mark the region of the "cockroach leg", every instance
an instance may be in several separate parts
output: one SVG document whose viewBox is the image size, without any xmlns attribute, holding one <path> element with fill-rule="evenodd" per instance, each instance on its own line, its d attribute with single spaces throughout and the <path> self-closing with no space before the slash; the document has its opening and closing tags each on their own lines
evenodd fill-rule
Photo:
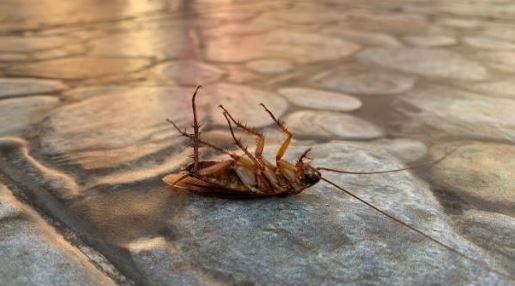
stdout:
<svg viewBox="0 0 515 286">
<path fill-rule="evenodd" d="M 193 147 L 194 151 L 193 158 L 194 161 L 193 174 L 198 174 L 199 168 L 199 136 L 199 126 L 197 116 L 196 104 L 195 103 L 196 95 L 201 87 L 199 84 L 196 89 L 192 97 L 193 121 L 194 119 L 193 130 L 194 128 L 193 141 Z"/>
<path fill-rule="evenodd" d="M 226 161 L 222 161 L 215 164 L 211 166 L 201 169 L 198 174 L 201 176 L 206 176 L 218 173 L 225 170 L 226 169 L 230 166 L 234 164 L 234 161 L 232 160 L 228 160 Z"/>
<path fill-rule="evenodd" d="M 297 168 L 298 168 L 302 167 L 303 163 L 303 161 L 305 158 L 310 159 L 312 158 L 308 157 L 309 151 L 310 153 L 312 149 L 311 147 L 307 149 L 301 154 L 301 155 L 298 159 L 296 164 Z"/>
<path fill-rule="evenodd" d="M 276 170 L 276 166 L 265 159 L 262 154 L 263 152 L 265 142 L 265 138 L 263 134 L 255 129 L 247 126 L 240 121 L 235 119 L 230 113 L 230 112 L 221 105 L 218 105 L 227 115 L 232 122 L 238 127 L 250 134 L 257 136 L 257 142 L 255 151 L 254 155 L 261 165 L 267 168 L 271 169 L 275 171 Z"/>
<path fill-rule="evenodd" d="M 255 183 L 254 187 L 258 188 L 258 179 L 261 175 L 263 169 L 264 171 L 264 167 L 260 161 L 256 158 L 248 151 L 247 147 L 243 146 L 240 139 L 236 138 L 232 125 L 230 118 L 230 115 L 226 112 L 224 110 L 223 114 L 227 121 L 230 131 L 231 134 L 234 140 L 236 145 L 251 159 L 254 164 L 254 166 L 250 167 L 254 170 Z"/>
<path fill-rule="evenodd" d="M 229 112 L 229 111 L 222 106 L 223 105 L 218 105 L 235 125 L 249 133 L 254 135 L 257 136 L 257 141 L 256 148 L 254 154 L 256 158 L 260 159 L 263 157 L 262 155 L 264 147 L 265 141 L 264 135 L 255 129 L 247 126 L 234 118 Z"/>
<path fill-rule="evenodd" d="M 272 112 L 262 103 L 260 103 L 260 104 L 271 117 L 276 124 L 282 131 L 284 133 L 288 136 L 287 137 L 283 142 L 278 150 L 276 154 L 276 162 L 282 159 L 289 145 L 293 135 L 292 135 L 284 124 L 274 116 Z"/>
<path fill-rule="evenodd" d="M 254 175 L 256 179 L 256 186 L 257 188 L 260 181 L 267 186 L 263 189 L 273 192 L 273 185 L 271 181 L 263 174 L 265 168 L 270 168 L 275 171 L 276 167 L 271 164 L 267 164 L 267 161 L 263 157 L 262 153 L 264 148 L 265 139 L 263 134 L 256 130 L 247 126 L 234 118 L 227 109 L 224 108 L 222 104 L 218 106 L 222 109 L 225 117 L 228 122 L 233 139 L 236 141 L 233 131 L 231 121 L 238 127 L 253 135 L 257 136 L 257 142 L 256 149 L 254 153 L 255 158 L 257 162 L 257 166 L 254 170 Z"/>
<path fill-rule="evenodd" d="M 209 147 L 219 152 L 229 155 L 232 159 L 236 160 L 240 160 L 240 156 L 222 148 L 208 142 L 201 140 L 203 139 L 198 139 L 198 143 Z M 193 141 L 194 139 L 193 140 L 194 135 L 192 134 L 187 133 L 186 130 L 181 130 L 172 120 L 168 119 L 166 120 L 174 126 L 174 127 L 181 135 L 186 137 Z"/>
<path fill-rule="evenodd" d="M 224 117 L 225 117 L 228 124 L 231 135 L 235 143 L 257 166 L 261 167 L 261 165 L 259 161 L 254 157 L 242 143 L 240 139 L 239 139 L 235 136 L 233 127 L 230 119 L 228 113 L 224 112 L 223 113 Z"/>
</svg>

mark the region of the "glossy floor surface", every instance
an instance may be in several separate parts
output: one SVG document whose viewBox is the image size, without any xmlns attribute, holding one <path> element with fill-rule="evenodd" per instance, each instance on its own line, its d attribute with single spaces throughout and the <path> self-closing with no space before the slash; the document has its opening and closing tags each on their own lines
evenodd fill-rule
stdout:
<svg viewBox="0 0 515 286">
<path fill-rule="evenodd" d="M 450 1 L 403 0 L 237 1 L 222 0 L 184 1 L 123 0 L 107 1 L 2 0 L 0 6 L 0 275 L 3 285 L 509 285 L 515 284 L 515 1 L 460 0 Z M 236 117 L 266 135 L 265 155 L 271 160 L 285 137 L 258 104 L 263 103 L 288 126 L 295 137 L 285 158 L 293 160 L 308 147 L 312 147 L 312 165 L 352 171 L 390 170 L 435 160 L 452 151 L 442 162 L 408 171 L 373 175 L 322 174 L 391 216 L 391 218 L 322 181 L 297 196 L 242 200 L 202 196 L 166 186 L 160 178 L 191 163 L 189 143 L 165 121 L 170 118 L 183 128 L 191 128 L 191 95 L 198 84 L 204 85 L 198 97 L 198 111 L 202 124 L 202 139 L 238 152 L 218 106 L 222 104 Z M 237 129 L 249 149 L 254 149 L 254 138 Z M 202 147 L 202 159 L 220 155 Z"/>
</svg>

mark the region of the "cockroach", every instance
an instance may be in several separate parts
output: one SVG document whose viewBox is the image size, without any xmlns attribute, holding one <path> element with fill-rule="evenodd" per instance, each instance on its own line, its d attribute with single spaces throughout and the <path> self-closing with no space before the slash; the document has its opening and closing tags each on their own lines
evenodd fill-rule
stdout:
<svg viewBox="0 0 515 286">
<path fill-rule="evenodd" d="M 177 173 L 167 175 L 161 179 L 172 187 L 184 189 L 199 193 L 236 198 L 255 198 L 277 196 L 285 196 L 298 194 L 316 184 L 320 181 L 324 181 L 397 223 L 423 236 L 437 244 L 463 257 L 481 264 L 491 270 L 503 276 L 508 275 L 489 267 L 485 262 L 472 258 L 375 206 L 351 192 L 322 176 L 321 171 L 359 175 L 380 174 L 403 171 L 431 164 L 435 164 L 441 161 L 454 152 L 457 148 L 434 161 L 424 164 L 397 169 L 367 172 L 357 172 L 340 170 L 324 167 L 315 167 L 305 162 L 311 149 L 310 147 L 300 155 L 296 162 L 290 162 L 283 159 L 293 136 L 286 126 L 262 103 L 260 105 L 286 137 L 277 151 L 274 164 L 263 157 L 263 152 L 265 139 L 263 134 L 235 119 L 223 105 L 218 105 L 227 122 L 230 132 L 235 144 L 244 154 L 240 155 L 200 139 L 196 105 L 196 97 L 201 86 L 197 86 L 192 98 L 193 120 L 193 134 L 188 133 L 186 129 L 181 130 L 174 121 L 167 119 L 181 135 L 189 138 L 193 145 L 193 162 Z M 204 145 L 229 156 L 229 160 L 213 161 L 199 161 L 199 145 Z M 257 143 L 254 153 L 250 152 L 235 135 L 233 124 L 250 134 L 257 137 Z"/>
<path fill-rule="evenodd" d="M 305 161 L 312 148 L 308 148 L 294 163 L 282 159 L 287 150 L 293 135 L 282 122 L 262 103 L 260 105 L 272 119 L 278 127 L 286 136 L 276 153 L 274 164 L 263 157 L 263 152 L 265 139 L 262 133 L 253 128 L 247 126 L 234 118 L 223 105 L 219 105 L 226 120 L 232 137 L 237 147 L 243 151 L 243 156 L 237 154 L 200 139 L 196 105 L 196 97 L 200 87 L 199 85 L 192 96 L 193 122 L 193 134 L 188 133 L 177 126 L 174 121 L 167 119 L 180 134 L 190 139 L 193 145 L 193 163 L 177 173 L 168 175 L 163 178 L 164 182 L 174 187 L 190 190 L 195 192 L 251 198 L 256 197 L 282 196 L 298 194 L 322 180 L 328 181 L 321 176 L 321 171 L 335 172 L 349 174 L 376 174 L 394 172 L 410 169 L 415 167 L 392 170 L 369 172 L 356 172 L 339 170 L 322 167 L 314 167 Z M 205 145 L 219 152 L 229 155 L 231 159 L 220 161 L 199 161 L 199 145 Z M 233 124 L 252 135 L 257 136 L 257 145 L 253 154 L 242 144 L 241 140 L 235 136 Z"/>
</svg>

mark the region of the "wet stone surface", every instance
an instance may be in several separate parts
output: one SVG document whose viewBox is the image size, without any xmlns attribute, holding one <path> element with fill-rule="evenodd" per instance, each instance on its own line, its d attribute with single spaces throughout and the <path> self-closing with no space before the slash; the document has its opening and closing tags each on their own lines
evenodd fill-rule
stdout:
<svg viewBox="0 0 515 286">
<path fill-rule="evenodd" d="M 428 35 L 430 36 L 409 36 L 404 38 L 405 41 L 410 44 L 415 46 L 432 47 L 446 46 L 453 45 L 457 43 L 456 39 L 452 37 L 443 35 L 432 35 L 434 36 Z"/>
<path fill-rule="evenodd" d="M 302 138 L 331 138 L 354 139 L 371 139 L 379 137 L 383 135 L 383 130 L 375 125 L 357 117 L 350 115 L 336 112 L 322 111 L 298 111 L 291 114 L 284 120 L 293 133 Z"/>
<path fill-rule="evenodd" d="M 167 147 L 173 146 L 177 147 L 184 144 L 184 140 L 171 130 L 170 125 L 166 122 L 166 118 L 171 117 L 180 126 L 189 127 L 190 114 L 181 111 L 189 109 L 190 95 L 192 90 L 184 88 L 152 87 L 128 88 L 120 87 L 110 92 L 101 92 L 84 100 L 65 105 L 50 112 L 41 124 L 39 138 L 43 153 L 58 162 L 66 162 L 80 165 L 85 168 L 113 168 L 117 166 L 156 152 Z"/>
<path fill-rule="evenodd" d="M 497 96 L 502 97 L 515 98 L 515 82 L 507 80 L 505 81 L 501 81 L 483 82 L 472 84 L 466 85 L 464 88 L 468 89 L 475 92 L 491 96 Z"/>
<path fill-rule="evenodd" d="M 429 77 L 439 77 L 463 80 L 480 80 L 486 78 L 486 69 L 478 63 L 467 59 L 457 53 L 439 49 L 417 48 L 399 48 L 397 49 L 372 49 L 361 52 L 358 57 L 363 61 L 376 64 L 385 67 L 397 70 Z"/>
<path fill-rule="evenodd" d="M 515 24 L 515 7 L 511 1 L 423 1 L 409 0 L 387 1 L 212 1 L 113 1 L 83 0 L 77 1 L 28 0 L 0 2 L 0 285 L 423 285 L 513 285 L 515 281 L 514 211 L 515 133 Z M 236 147 L 219 105 L 223 105 L 237 120 L 265 135 L 264 155 L 271 163 L 287 136 L 259 104 L 263 103 L 294 134 L 284 158 L 294 163 L 305 149 L 313 148 L 305 161 L 317 166 L 352 172 L 380 172 L 374 175 L 337 173 L 321 170 L 322 176 L 358 196 L 363 202 L 322 181 L 293 196 L 246 200 L 200 195 L 164 185 L 161 178 L 192 163 L 191 143 L 165 120 L 170 119 L 187 132 L 192 133 L 191 97 L 197 85 L 202 85 L 196 101 L 202 139 L 241 156 L 247 156 Z M 254 153 L 256 136 L 235 127 L 235 136 Z M 209 161 L 228 158 L 212 147 L 200 146 L 200 157 Z M 420 167 L 398 172 L 381 172 L 409 166 Z"/>
<path fill-rule="evenodd" d="M 111 279 L 103 273 L 96 269 L 94 264 L 60 237 L 52 227 L 48 225 L 33 211 L 18 203 L 7 188 L 0 182 L 0 261 L 2 265 L 0 272 L 4 285 L 85 285 L 116 285 Z"/>
<path fill-rule="evenodd" d="M 111 75 L 118 73 L 126 73 L 135 71 L 143 68 L 151 63 L 147 59 L 139 58 L 128 58 L 126 59 L 114 57 L 96 57 L 94 58 L 80 57 L 74 58 L 58 59 L 32 63 L 26 63 L 12 66 L 8 71 L 9 74 L 16 75 L 63 79 L 76 80 L 92 77 L 97 77 Z"/>
<path fill-rule="evenodd" d="M 9 36 L 7 37 L 0 37 L 0 52 L 4 52 L 19 53 L 24 52 L 24 53 L 50 49 L 65 45 L 67 43 L 67 39 L 62 37 L 19 37 Z"/>
<path fill-rule="evenodd" d="M 292 60 L 299 62 L 314 62 L 328 60 L 336 60 L 350 55 L 359 49 L 359 45 L 332 37 L 323 36 L 319 34 L 302 33 L 291 31 L 275 31 L 266 35 L 250 36 L 243 36 L 239 38 L 237 50 L 235 48 L 233 40 L 230 38 L 219 39 L 209 42 L 205 54 L 207 60 L 219 62 L 240 62 L 269 56 L 285 56 Z"/>
<path fill-rule="evenodd" d="M 51 80 L 43 80 L 27 78 L 0 78 L 0 85 L 2 88 L 0 91 L 0 98 L 5 97 L 9 97 L 29 95 L 47 93 L 53 93 L 62 91 L 68 88 L 66 85 L 59 81 Z"/>
<path fill-rule="evenodd" d="M 206 94 L 204 103 L 209 106 L 207 111 L 214 124 L 226 127 L 227 123 L 218 105 L 221 104 L 235 117 L 245 122 L 252 127 L 264 127 L 273 124 L 273 120 L 263 109 L 259 104 L 263 103 L 266 107 L 272 111 L 277 117 L 281 117 L 285 112 L 288 106 L 287 101 L 276 93 L 257 89 L 241 85 L 229 84 L 219 84 L 207 86 L 202 92 Z"/>
<path fill-rule="evenodd" d="M 291 103 L 306 108 L 327 110 L 340 111 L 352 111 L 360 108 L 362 104 L 360 100 L 349 95 L 338 93 L 298 87 L 290 87 L 286 88 L 283 88 L 278 91 L 281 95 L 285 96 Z"/>
<path fill-rule="evenodd" d="M 225 71 L 215 66 L 195 61 L 179 61 L 158 65 L 155 69 L 155 75 L 158 80 L 162 82 L 176 83 L 180 85 L 200 85 L 215 82 L 221 78 L 225 73 Z"/>
<path fill-rule="evenodd" d="M 515 43 L 508 41 L 503 40 L 490 37 L 481 37 L 477 36 L 479 37 L 467 37 L 463 39 L 464 43 L 473 47 L 490 50 L 515 50 Z"/>
<path fill-rule="evenodd" d="M 494 253 L 490 253 L 496 263 L 503 266 L 511 272 L 514 271 L 513 259 L 515 258 L 515 245 L 511 237 L 515 236 L 514 229 L 515 221 L 512 216 L 491 212 L 486 212 L 474 210 L 469 210 L 461 217 L 460 217 L 457 223 L 459 230 L 465 238 L 481 246 L 486 249 L 495 244 L 498 251 Z M 496 236 L 491 236 L 490 233 L 496 233 Z"/>
<path fill-rule="evenodd" d="M 399 111 L 403 112 L 412 119 L 401 123 L 403 132 L 410 133 L 430 132 L 434 136 L 458 136 L 470 138 L 480 137 L 514 142 L 515 138 L 515 115 L 512 111 L 515 107 L 515 100 L 498 97 L 491 97 L 441 86 L 428 86 L 419 88 L 398 98 L 397 107 Z"/>
<path fill-rule="evenodd" d="M 390 35 L 381 33 L 367 32 L 351 30 L 348 30 L 344 28 L 336 27 L 328 27 L 321 32 L 332 36 L 337 37 L 354 42 L 362 44 L 367 46 L 390 47 L 395 47 L 402 46 L 401 42 L 394 37 Z"/>
<path fill-rule="evenodd" d="M 458 149 L 447 159 L 437 166 L 433 168 L 432 172 L 435 179 L 439 184 L 448 186 L 465 199 L 473 203 L 478 203 L 482 205 L 502 206 L 513 214 L 513 210 L 515 206 L 514 180 L 511 178 L 515 168 L 514 160 L 515 154 L 515 149 L 512 145 L 479 143 L 464 142 L 462 147 Z M 431 149 L 432 155 L 435 158 L 445 150 L 445 145 L 438 145 Z"/>
<path fill-rule="evenodd" d="M 395 72 L 380 70 L 375 70 L 359 64 L 344 64 L 335 69 L 317 75 L 311 80 L 316 84 L 322 87 L 340 90 L 346 92 L 368 95 L 385 95 L 401 93 L 411 89 L 415 83 L 416 77 Z"/>
<path fill-rule="evenodd" d="M 255 72 L 267 75 L 273 75 L 286 73 L 292 70 L 293 66 L 290 62 L 284 60 L 272 59 L 265 59 L 261 60 L 257 60 L 246 63 L 246 67 Z"/>
<path fill-rule="evenodd" d="M 31 97 L 4 99 L 0 101 L 0 121 L 3 123 L 0 126 L 0 134 L 5 135 L 15 135 L 23 132 L 32 124 L 42 119 L 45 113 L 52 109 L 54 107 L 58 105 L 60 99 L 50 96 L 29 96 Z"/>
<path fill-rule="evenodd" d="M 427 272 L 406 272 L 404 264 L 425 267 L 441 274 L 435 279 L 462 281 L 479 281 L 486 286 L 507 283 L 495 275 L 484 272 L 477 265 L 429 242 L 420 242 L 416 235 L 364 207 L 361 203 L 351 200 L 329 186 L 321 185 L 293 198 L 279 198 L 239 201 L 220 199 L 211 199 L 181 191 L 169 192 L 161 190 L 126 193 L 128 201 L 121 204 L 112 193 L 99 194 L 89 197 L 87 201 L 77 202 L 73 207 L 85 217 L 110 230 L 120 240 L 135 237 L 142 231 L 140 225 L 153 222 L 146 239 L 139 239 L 125 243 L 137 265 L 155 284 L 206 285 L 216 283 L 242 283 L 250 280 L 260 284 L 296 285 L 307 281 L 311 284 L 322 283 L 330 284 L 353 279 L 376 281 L 377 277 L 368 276 L 369 271 L 386 273 L 378 277 L 394 277 L 401 285 L 406 277 L 415 282 L 430 279 Z M 426 183 L 408 174 L 397 173 L 384 177 L 362 178 L 328 175 L 328 177 L 356 192 L 391 213 L 409 220 L 416 220 L 415 225 L 467 253 L 477 252 L 477 248 L 452 231 L 445 218 L 441 216 L 437 202 L 430 194 Z M 362 147 L 345 145 L 339 142 L 319 145 L 314 152 L 318 164 L 331 167 L 350 166 L 368 169 L 386 169 L 399 167 L 399 163 L 388 155 Z M 141 222 L 129 228 L 119 223 L 137 214 L 144 215 Z M 173 202 L 176 206 L 173 211 L 158 207 Z M 448 272 L 442 262 L 451 263 L 456 271 Z M 292 148 L 290 155 L 298 155 L 303 149 Z M 366 220 L 367 224 L 353 225 L 355 219 Z M 110 211 L 121 207 L 131 210 L 119 213 Z M 413 241 L 407 246 L 396 243 L 401 238 L 404 242 Z M 312 273 L 321 271 L 327 275 L 319 276 Z M 176 266 L 179 271 L 164 271 Z M 91 204 L 98 205 L 95 209 L 87 208 Z M 364 239 L 363 233 L 370 234 L 369 238 Z M 403 184 L 391 183 L 402 179 Z M 366 264 L 370 260 L 374 261 L 373 266 Z M 392 268 L 391 260 L 397 261 Z M 143 209 L 155 210 L 150 213 Z M 168 218 L 162 221 L 159 216 Z"/>
<path fill-rule="evenodd" d="M 495 51 L 493 52 L 487 52 L 479 54 L 478 57 L 486 62 L 486 64 L 497 70 L 507 72 L 515 72 L 515 51 Z"/>
</svg>

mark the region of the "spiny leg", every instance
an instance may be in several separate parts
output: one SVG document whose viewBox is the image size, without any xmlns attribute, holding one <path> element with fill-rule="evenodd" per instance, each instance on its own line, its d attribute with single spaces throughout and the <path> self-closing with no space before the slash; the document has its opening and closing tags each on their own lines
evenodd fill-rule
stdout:
<svg viewBox="0 0 515 286">
<path fill-rule="evenodd" d="M 240 139 L 236 138 L 232 125 L 229 113 L 224 111 L 223 114 L 226 119 L 227 123 L 228 123 L 231 134 L 237 146 L 251 159 L 254 164 L 255 165 L 250 168 L 254 170 L 255 185 L 253 186 L 257 188 L 259 187 L 259 179 L 262 175 L 262 171 L 265 169 L 263 165 L 263 160 L 259 160 L 250 153 L 246 147 L 242 144 Z M 266 186 L 264 191 L 270 190 L 270 186 Z"/>
<path fill-rule="evenodd" d="M 199 126 L 197 118 L 197 114 L 195 102 L 196 96 L 201 87 L 199 84 L 196 89 L 192 97 L 193 121 L 194 119 L 193 127 L 194 131 L 193 140 L 193 146 L 194 152 L 193 157 L 194 163 L 193 172 L 196 176 L 198 174 L 199 166 L 199 150 L 198 152 L 199 146 Z"/>
<path fill-rule="evenodd" d="M 231 135 L 236 144 L 257 166 L 261 166 L 260 162 L 248 151 L 247 147 L 246 147 L 242 144 L 240 139 L 236 138 L 232 125 L 231 121 L 229 118 L 229 117 L 228 113 L 224 112 L 223 114 L 226 119 L 227 122 L 230 130 Z"/>
<path fill-rule="evenodd" d="M 264 172 L 265 168 L 272 169 L 270 170 L 275 171 L 277 167 L 272 164 L 263 158 L 263 152 L 265 141 L 264 135 L 255 129 L 247 126 L 234 118 L 222 105 L 218 106 L 224 111 L 224 115 L 226 114 L 228 118 L 238 126 L 247 132 L 254 135 L 258 137 L 256 148 L 254 154 L 256 158 L 262 166 L 261 168 L 256 168 L 255 170 L 256 184 L 260 181 L 266 186 L 262 191 L 269 193 L 274 191 L 274 187 L 271 181 L 266 176 L 263 172 Z"/>
<path fill-rule="evenodd" d="M 260 104 L 271 117 L 276 124 L 282 131 L 284 133 L 288 136 L 287 137 L 283 142 L 278 150 L 276 154 L 276 162 L 282 159 L 289 145 L 293 135 L 292 135 L 284 124 L 274 116 L 272 112 L 262 103 Z"/>
<path fill-rule="evenodd" d="M 254 135 L 258 137 L 257 140 L 256 149 L 254 153 L 255 157 L 261 160 L 264 147 L 265 140 L 264 135 L 255 129 L 247 126 L 234 118 L 223 106 L 224 105 L 219 105 L 219 108 L 221 108 L 231 121 L 237 126 L 241 128 L 247 132 Z"/>
<path fill-rule="evenodd" d="M 225 160 L 227 161 L 222 161 L 218 162 L 213 165 L 199 170 L 199 175 L 202 176 L 206 176 L 218 173 L 226 169 L 235 163 L 235 161 L 233 160 Z"/>
<path fill-rule="evenodd" d="M 237 160 L 241 159 L 239 158 L 241 157 L 231 152 L 208 142 L 204 141 L 199 138 L 198 143 L 205 145 L 219 152 L 229 155 L 232 159 Z M 186 137 L 193 141 L 194 139 L 193 140 L 194 135 L 190 134 L 187 133 L 186 130 L 181 130 L 172 120 L 168 119 L 166 120 L 173 125 L 173 126 L 181 135 Z"/>
</svg>

